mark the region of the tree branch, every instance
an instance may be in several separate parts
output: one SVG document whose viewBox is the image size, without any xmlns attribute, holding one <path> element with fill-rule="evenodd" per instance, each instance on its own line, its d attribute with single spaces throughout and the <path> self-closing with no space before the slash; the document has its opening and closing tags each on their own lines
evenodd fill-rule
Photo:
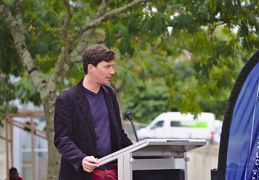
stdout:
<svg viewBox="0 0 259 180">
<path fill-rule="evenodd" d="M 54 71 L 49 79 L 46 90 L 47 89 L 53 91 L 62 83 L 64 78 L 70 70 L 73 63 L 71 63 L 69 55 L 69 49 L 71 48 L 72 44 L 73 43 L 69 43 L 67 34 L 68 34 L 69 27 L 73 14 L 71 10 L 71 7 L 68 1 L 67 0 L 63 0 L 64 5 L 66 8 L 66 9 L 68 16 L 65 21 L 64 25 L 62 29 L 62 39 L 64 43 L 64 44 L 58 57 L 57 63 L 56 63 Z"/>
<path fill-rule="evenodd" d="M 24 32 L 23 24 L 21 14 L 20 1 L 16 0 L 15 5 L 19 12 L 17 12 L 17 16 L 14 18 L 11 13 L 5 6 L 5 5 L 2 0 L 0 0 L 0 15 L 3 19 L 4 21 L 10 29 L 13 37 L 14 43 L 15 46 L 19 56 L 24 66 L 30 77 L 32 83 L 36 90 L 42 95 L 43 91 L 42 92 L 44 86 L 46 82 L 40 75 L 39 70 L 35 63 L 34 64 L 33 59 L 31 55 L 26 46 L 26 42 Z"/>
<path fill-rule="evenodd" d="M 15 0 L 15 6 L 16 12 L 16 16 L 19 16 L 17 15 L 21 16 L 22 12 L 20 2 L 20 0 Z"/>
<path fill-rule="evenodd" d="M 132 2 L 126 5 L 125 6 L 109 12 L 105 14 L 105 13 L 110 2 L 110 0 L 103 0 L 96 15 L 91 23 L 85 26 L 78 32 L 68 41 L 67 41 L 70 45 L 72 44 L 81 36 L 79 43 L 76 46 L 72 52 L 68 55 L 69 46 L 65 46 L 63 47 L 59 57 L 53 73 L 50 79 L 48 86 L 54 87 L 58 86 L 63 82 L 63 78 L 67 75 L 74 63 L 81 61 L 83 51 L 84 51 L 89 41 L 89 35 L 93 33 L 95 29 L 95 27 L 104 21 L 114 16 L 124 12 L 133 7 L 141 3 L 141 2 L 145 2 L 147 0 L 135 0 Z"/>
<path fill-rule="evenodd" d="M 101 4 L 97 13 L 96 18 L 93 19 L 96 19 L 104 15 L 107 9 L 107 8 L 109 5 L 111 1 L 109 0 L 103 0 Z"/>
<path fill-rule="evenodd" d="M 80 61 L 81 59 L 82 54 L 85 49 L 85 48 L 89 41 L 90 34 L 94 33 L 95 27 L 93 27 L 91 28 L 85 32 L 83 34 L 80 41 L 76 47 L 71 53 L 71 60 L 75 63 Z M 96 15 L 92 20 L 98 19 L 99 18 L 104 15 L 111 1 L 112 0 L 103 0 L 100 6 Z M 79 55 L 80 57 L 80 58 L 78 57 Z"/>
<path fill-rule="evenodd" d="M 66 43 L 65 41 L 67 38 L 68 31 L 69 27 L 73 14 L 71 10 L 69 2 L 67 0 L 63 0 L 64 5 L 65 5 L 68 17 L 66 19 L 64 25 L 62 29 L 62 38 L 64 42 L 65 43 Z"/>
<path fill-rule="evenodd" d="M 50 79 L 50 84 L 52 84 L 54 86 L 59 86 L 63 81 L 62 82 L 63 79 L 67 74 L 73 65 L 75 63 L 81 61 L 82 55 L 83 52 L 89 41 L 90 34 L 94 33 L 95 27 L 92 27 L 82 34 L 81 39 L 75 48 L 70 54 L 70 55 L 67 54 L 69 49 L 64 47 L 63 47 L 59 57 L 58 59 L 57 66 L 56 65 L 53 73 Z M 96 19 L 100 17 L 105 13 L 110 2 L 110 0 L 103 0 L 96 15 L 93 19 Z M 63 55 L 66 54 L 66 56 Z M 68 43 L 71 44 L 73 43 Z"/>
<path fill-rule="evenodd" d="M 70 42 L 72 42 L 79 38 L 84 32 L 93 27 L 97 27 L 96 26 L 110 18 L 115 16 L 126 11 L 131 8 L 141 3 L 147 1 L 145 0 L 135 0 L 130 3 L 122 7 L 111 11 L 105 14 L 97 19 L 96 19 L 90 23 L 86 25 L 79 31 L 70 39 Z"/>
<path fill-rule="evenodd" d="M 112 81 L 110 82 L 112 87 L 114 88 L 116 92 L 121 92 L 122 91 L 124 87 L 124 83 L 117 83 L 117 84 Z"/>
</svg>

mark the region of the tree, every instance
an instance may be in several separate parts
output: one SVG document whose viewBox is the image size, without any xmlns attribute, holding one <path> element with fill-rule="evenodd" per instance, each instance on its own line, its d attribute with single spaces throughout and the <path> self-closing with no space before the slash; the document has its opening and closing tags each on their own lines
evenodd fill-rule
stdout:
<svg viewBox="0 0 259 180">
<path fill-rule="evenodd" d="M 82 53 L 88 44 L 103 43 L 117 52 L 118 58 L 115 78 L 111 84 L 116 91 L 119 99 L 129 93 L 134 95 L 146 89 L 146 82 L 151 81 L 166 88 L 168 102 L 166 106 L 171 109 L 176 108 L 183 112 L 197 112 L 201 111 L 198 97 L 209 98 L 213 97 L 220 98 L 223 91 L 231 87 L 244 58 L 245 60 L 259 47 L 258 32 L 258 6 L 256 1 L 249 1 L 211 0 L 207 1 L 199 0 L 192 1 L 186 0 L 177 0 L 173 1 L 159 0 L 148 1 L 142 0 L 90 0 L 86 2 L 79 0 L 54 0 L 50 1 L 36 0 L 0 0 L 0 23 L 1 27 L 0 36 L 7 35 L 8 44 L 0 43 L 4 50 L 0 62 L 12 68 L 7 73 L 13 74 L 18 71 L 17 76 L 23 76 L 17 86 L 26 90 L 30 96 L 23 96 L 24 101 L 34 100 L 35 103 L 42 103 L 46 117 L 49 153 L 48 172 L 48 179 L 57 179 L 59 163 L 59 156 L 53 145 L 53 124 L 54 102 L 59 91 L 72 84 L 83 75 L 78 73 L 81 69 L 80 61 Z M 33 91 L 28 88 L 26 76 L 29 77 Z M 18 64 L 22 64 L 23 70 L 17 70 L 22 66 Z M 237 32 L 232 31 L 237 26 Z"/>
</svg>

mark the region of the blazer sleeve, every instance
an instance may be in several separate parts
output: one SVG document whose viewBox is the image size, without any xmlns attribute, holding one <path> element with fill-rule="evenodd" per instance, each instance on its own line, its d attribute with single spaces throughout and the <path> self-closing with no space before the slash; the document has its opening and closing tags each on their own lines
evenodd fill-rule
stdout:
<svg viewBox="0 0 259 180">
<path fill-rule="evenodd" d="M 72 125 L 72 119 L 70 103 L 66 100 L 67 101 L 64 100 L 69 98 L 62 98 L 61 94 L 56 100 L 55 104 L 54 123 L 54 130 L 55 134 L 54 139 L 54 143 L 58 151 L 66 160 L 70 162 L 73 167 L 78 171 L 84 157 L 86 157 L 86 154 L 85 154 L 78 148 L 77 147 L 73 140 L 74 138 L 73 130 Z"/>
</svg>

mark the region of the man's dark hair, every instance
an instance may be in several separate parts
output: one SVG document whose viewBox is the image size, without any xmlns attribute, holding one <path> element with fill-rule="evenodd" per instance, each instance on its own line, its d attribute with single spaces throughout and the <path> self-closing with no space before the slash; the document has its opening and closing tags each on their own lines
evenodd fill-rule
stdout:
<svg viewBox="0 0 259 180">
<path fill-rule="evenodd" d="M 88 69 L 87 68 L 88 64 L 91 64 L 96 67 L 98 63 L 102 62 L 103 61 L 109 62 L 113 60 L 115 60 L 115 53 L 109 49 L 105 46 L 97 44 L 89 47 L 84 51 L 82 58 L 82 60 L 84 72 L 86 74 L 88 73 Z"/>
</svg>

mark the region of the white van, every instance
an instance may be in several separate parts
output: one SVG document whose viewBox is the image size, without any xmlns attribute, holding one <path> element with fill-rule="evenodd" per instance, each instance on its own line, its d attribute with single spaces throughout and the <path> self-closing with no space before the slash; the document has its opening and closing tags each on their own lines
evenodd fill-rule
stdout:
<svg viewBox="0 0 259 180">
<path fill-rule="evenodd" d="M 192 139 L 205 139 L 213 143 L 214 135 L 214 125 L 215 115 L 212 113 L 202 112 L 196 116 L 190 113 L 183 114 L 179 112 L 165 112 L 156 117 L 147 127 L 139 129 L 137 133 L 139 139 L 160 138 L 169 138 Z"/>
</svg>

